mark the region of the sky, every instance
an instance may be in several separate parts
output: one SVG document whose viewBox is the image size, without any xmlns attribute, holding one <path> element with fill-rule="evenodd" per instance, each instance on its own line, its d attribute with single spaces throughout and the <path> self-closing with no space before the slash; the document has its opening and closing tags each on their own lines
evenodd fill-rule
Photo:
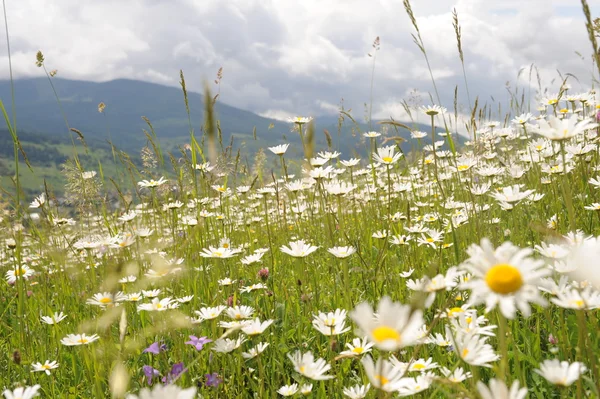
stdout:
<svg viewBox="0 0 600 399">
<path fill-rule="evenodd" d="M 97 81 L 128 78 L 175 86 L 179 86 L 179 69 L 184 71 L 188 88 L 200 92 L 206 80 L 216 92 L 214 80 L 220 67 L 224 69 L 219 101 L 266 116 L 283 119 L 288 116 L 336 114 L 341 104 L 359 118 L 365 116 L 365 104 L 371 104 L 371 81 L 373 77 L 372 113 L 374 118 L 406 119 L 401 100 L 416 104 L 430 104 L 429 93 L 433 94 L 432 82 L 423 55 L 410 37 L 415 32 L 400 0 L 53 0 L 5 0 L 11 46 L 14 76 L 20 78 L 43 76 L 43 71 L 35 66 L 35 55 L 39 49 L 44 53 L 48 70 L 56 70 L 61 78 Z M 521 68 L 536 64 L 544 87 L 556 91 L 561 82 L 557 71 L 574 74 L 579 80 L 569 79 L 574 91 L 589 89 L 593 65 L 590 60 L 591 45 L 588 41 L 579 0 L 411 0 L 412 5 L 444 107 L 453 108 L 454 89 L 458 85 L 459 105 L 463 113 L 469 106 L 452 20 L 452 10 L 456 9 L 461 27 L 466 73 L 471 101 L 478 95 L 481 103 L 507 102 L 507 81 L 511 88 L 529 86 L 528 73 L 517 76 Z M 0 49 L 0 79 L 8 78 L 8 55 L 3 28 Z M 588 0 L 594 17 L 600 15 L 600 0 Z M 381 45 L 374 57 L 369 57 L 374 39 L 379 36 Z"/>
</svg>

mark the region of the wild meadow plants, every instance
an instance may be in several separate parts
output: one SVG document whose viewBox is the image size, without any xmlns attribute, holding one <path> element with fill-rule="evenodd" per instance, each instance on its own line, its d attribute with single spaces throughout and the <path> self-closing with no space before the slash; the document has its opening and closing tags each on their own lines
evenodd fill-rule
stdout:
<svg viewBox="0 0 600 399">
<path fill-rule="evenodd" d="M 545 95 L 536 111 L 526 113 L 526 103 L 514 103 L 504 122 L 492 121 L 473 104 L 468 129 L 473 139 L 461 146 L 455 144 L 456 133 L 447 128 L 452 114 L 438 104 L 411 109 L 430 119 L 432 132 L 411 131 L 421 145 L 408 154 L 379 131 L 364 132 L 365 150 L 361 158 L 329 149 L 315 149 L 311 117 L 290 119 L 292 129 L 299 134 L 306 160 L 293 174 L 285 155 L 290 145 L 273 146 L 258 154 L 252 167 L 245 165 L 226 148 L 218 149 L 208 90 L 205 135 L 198 142 L 190 123 L 190 142 L 177 154 L 163 154 L 152 133 L 142 153 L 143 167 L 137 167 L 116 151 L 134 184 L 121 186 L 98 171 L 84 169 L 76 157 L 64 166 L 68 206 L 56 200 L 49 187 L 25 205 L 18 196 L 7 204 L 0 223 L 0 264 L 6 281 L 0 290 L 2 387 L 6 398 L 54 397 L 59 398 L 273 398 L 287 396 L 329 398 L 451 397 L 474 398 L 577 398 L 600 397 L 598 311 L 600 304 L 600 225 L 599 94 L 594 91 L 573 93 L 566 82 L 556 94 Z M 277 159 L 279 167 L 265 171 L 265 157 Z M 117 208 L 108 201 L 108 192 L 116 192 Z M 425 48 L 413 18 L 420 48 Z M 434 127 L 447 126 L 443 134 Z"/>
</svg>

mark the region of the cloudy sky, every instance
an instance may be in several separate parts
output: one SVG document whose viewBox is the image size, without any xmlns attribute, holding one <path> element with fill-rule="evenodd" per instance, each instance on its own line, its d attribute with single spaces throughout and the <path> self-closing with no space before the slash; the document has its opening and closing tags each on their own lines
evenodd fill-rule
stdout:
<svg viewBox="0 0 600 399">
<path fill-rule="evenodd" d="M 424 58 L 412 41 L 413 29 L 400 0 L 6 0 L 15 75 L 20 78 L 42 75 L 34 63 L 36 52 L 42 49 L 49 69 L 57 69 L 59 77 L 97 81 L 130 78 L 177 86 L 180 68 L 184 71 L 189 88 L 200 90 L 205 80 L 213 80 L 219 67 L 223 67 L 221 98 L 223 102 L 270 117 L 335 113 L 341 101 L 359 117 L 364 116 L 364 104 L 369 101 L 373 58 L 367 57 L 376 36 L 382 38 L 375 65 L 373 116 L 402 118 L 401 100 L 410 98 L 413 90 L 420 91 L 423 103 L 429 103 L 428 93 L 433 91 Z M 590 49 L 579 0 L 411 0 L 444 104 L 451 109 L 455 84 L 459 86 L 460 103 L 468 106 L 452 22 L 452 9 L 456 7 L 462 28 L 465 59 L 471 97 L 480 96 L 482 102 L 507 101 L 506 81 L 516 86 L 517 72 L 534 62 L 539 68 L 544 85 L 555 89 L 559 85 L 557 70 L 575 74 L 581 82 L 571 81 L 575 90 L 589 86 L 592 67 L 589 57 Z M 0 78 L 8 77 L 7 53 L 3 35 L 0 50 Z M 593 16 L 600 15 L 600 0 L 589 0 Z"/>
</svg>

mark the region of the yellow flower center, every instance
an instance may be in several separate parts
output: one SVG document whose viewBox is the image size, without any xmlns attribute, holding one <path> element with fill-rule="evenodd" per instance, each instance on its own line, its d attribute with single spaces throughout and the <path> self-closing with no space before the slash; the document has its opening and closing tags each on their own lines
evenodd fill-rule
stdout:
<svg viewBox="0 0 600 399">
<path fill-rule="evenodd" d="M 157 309 L 159 309 L 163 308 L 163 305 L 161 303 L 157 303 L 156 306 Z"/>
<path fill-rule="evenodd" d="M 434 239 L 430 237 L 426 239 L 427 242 L 432 243 L 434 242 Z"/>
<path fill-rule="evenodd" d="M 448 312 L 448 316 L 450 317 L 454 317 L 456 314 L 464 312 L 463 311 L 463 309 L 459 307 L 453 307 L 455 308 L 451 308 Z"/>
<path fill-rule="evenodd" d="M 579 299 L 580 300 L 575 300 L 571 301 L 571 305 L 572 304 L 578 308 L 583 308 L 585 304 L 583 300 Z"/>
<path fill-rule="evenodd" d="M 386 156 L 387 157 L 382 157 L 382 160 L 387 163 L 391 163 L 393 159 L 392 157 Z"/>
<path fill-rule="evenodd" d="M 108 297 L 104 297 L 100 299 L 99 302 L 103 304 L 107 304 L 112 302 L 112 299 Z"/>
<path fill-rule="evenodd" d="M 423 364 L 418 363 L 413 365 L 413 369 L 417 370 L 421 370 L 425 368 L 426 366 Z"/>
<path fill-rule="evenodd" d="M 90 341 L 86 340 L 88 339 L 82 338 L 76 341 L 81 344 L 85 344 Z"/>
<path fill-rule="evenodd" d="M 568 129 L 564 129 L 563 131 L 563 135 L 565 135 L 565 137 L 568 133 Z"/>
<path fill-rule="evenodd" d="M 15 276 L 20 276 L 25 274 L 26 272 L 27 271 L 23 268 L 19 268 L 14 271 Z"/>
<path fill-rule="evenodd" d="M 300 373 L 303 374 L 305 373 L 306 367 L 307 366 L 301 366 L 299 369 Z"/>
<path fill-rule="evenodd" d="M 497 264 L 488 270 L 485 279 L 486 283 L 493 292 L 504 295 L 513 293 L 519 290 L 523 284 L 523 279 L 520 271 L 515 267 L 509 264 Z"/>
<path fill-rule="evenodd" d="M 364 350 L 362 347 L 356 347 L 352 349 L 352 352 L 358 354 L 362 354 Z"/>
<path fill-rule="evenodd" d="M 464 358 L 469 354 L 469 350 L 467 349 L 463 349 L 461 353 L 461 357 Z"/>
<path fill-rule="evenodd" d="M 51 369 L 51 367 L 49 365 L 45 364 L 41 366 L 42 369 L 47 370 Z"/>
<path fill-rule="evenodd" d="M 470 168 L 469 167 L 468 165 L 458 165 L 457 167 L 458 171 L 464 171 Z"/>
<path fill-rule="evenodd" d="M 372 331 L 373 339 L 378 343 L 388 340 L 400 341 L 401 336 L 398 331 L 393 328 L 386 326 L 379 326 Z"/>
<path fill-rule="evenodd" d="M 229 248 L 229 244 L 228 243 L 224 243 L 223 246 L 223 248 Z"/>
<path fill-rule="evenodd" d="M 560 113 L 568 113 L 569 111 L 568 109 L 564 108 L 560 110 Z"/>
<path fill-rule="evenodd" d="M 385 385 L 390 382 L 389 381 L 385 376 L 377 375 L 376 375 L 373 377 L 380 382 L 381 386 Z"/>
<path fill-rule="evenodd" d="M 222 257 L 223 255 L 223 253 L 218 251 L 214 252 L 214 255 L 217 257 Z"/>
</svg>

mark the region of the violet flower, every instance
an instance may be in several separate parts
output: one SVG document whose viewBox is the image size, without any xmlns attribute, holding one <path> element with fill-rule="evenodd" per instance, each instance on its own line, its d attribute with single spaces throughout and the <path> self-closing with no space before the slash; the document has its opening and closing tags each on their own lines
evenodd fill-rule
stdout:
<svg viewBox="0 0 600 399">
<path fill-rule="evenodd" d="M 151 344 L 148 348 L 144 349 L 142 353 L 147 353 L 158 354 L 162 351 L 166 351 L 166 349 L 167 349 L 165 344 L 161 344 L 158 342 L 154 342 L 156 343 Z"/>
<path fill-rule="evenodd" d="M 154 377 L 158 377 L 160 374 L 160 372 L 152 367 L 148 365 L 144 365 L 142 368 L 144 374 L 147 379 L 148 385 L 152 385 L 152 380 Z"/>
<path fill-rule="evenodd" d="M 218 373 L 215 372 L 211 374 L 205 374 L 206 380 L 206 381 L 205 385 L 209 387 L 218 387 L 219 384 L 223 382 L 223 379 L 219 377 Z"/>
<path fill-rule="evenodd" d="M 195 336 L 191 335 L 189 336 L 190 340 L 184 343 L 186 344 L 193 345 L 196 349 L 198 351 L 202 350 L 204 345 L 205 344 L 211 342 L 212 342 L 212 340 L 207 338 L 208 337 L 201 337 L 199 338 Z"/>
<path fill-rule="evenodd" d="M 171 370 L 167 376 L 162 378 L 162 382 L 166 384 L 168 384 L 174 381 L 180 375 L 187 371 L 187 370 L 188 369 L 184 368 L 184 364 L 185 363 L 181 362 L 173 365 Z"/>
</svg>

